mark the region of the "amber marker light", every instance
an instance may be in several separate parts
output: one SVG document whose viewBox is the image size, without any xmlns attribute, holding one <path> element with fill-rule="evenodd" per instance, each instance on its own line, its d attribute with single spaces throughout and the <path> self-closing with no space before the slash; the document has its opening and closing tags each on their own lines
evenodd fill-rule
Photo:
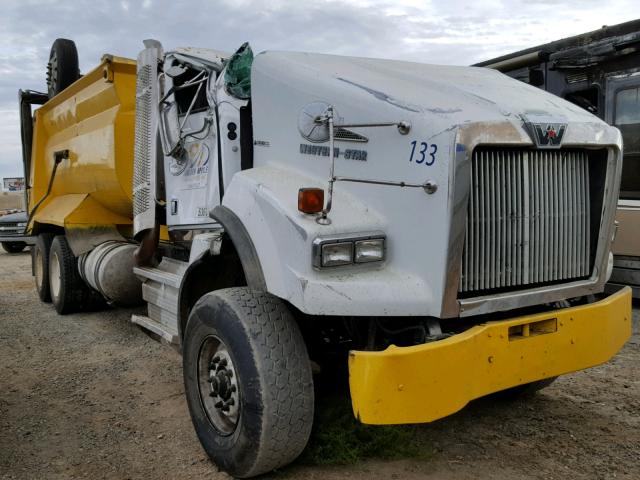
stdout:
<svg viewBox="0 0 640 480">
<path fill-rule="evenodd" d="M 303 213 L 310 214 L 320 213 L 324 207 L 324 190 L 320 188 L 300 188 L 298 194 L 298 210 Z"/>
</svg>

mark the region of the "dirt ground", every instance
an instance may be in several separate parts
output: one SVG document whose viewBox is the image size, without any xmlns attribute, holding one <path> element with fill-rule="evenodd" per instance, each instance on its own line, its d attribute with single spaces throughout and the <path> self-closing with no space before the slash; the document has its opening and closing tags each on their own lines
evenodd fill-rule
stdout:
<svg viewBox="0 0 640 480">
<path fill-rule="evenodd" d="M 0 260 L 0 479 L 93 478 L 228 478 L 205 457 L 192 428 L 183 394 L 180 356 L 172 349 L 157 343 L 129 322 L 131 310 L 115 310 L 59 317 L 51 306 L 38 302 L 30 273 L 30 254 L 9 255 L 2 252 Z M 562 378 L 531 400 L 506 403 L 491 399 L 478 400 L 451 417 L 416 428 L 432 452 L 427 460 L 404 459 L 395 461 L 369 460 L 353 465 L 324 467 L 295 464 L 270 476 L 289 479 L 385 478 L 400 479 L 428 478 L 449 479 L 595 478 L 640 479 L 640 336 L 638 329 L 640 310 L 637 305 L 634 311 L 634 337 L 609 364 Z"/>
</svg>

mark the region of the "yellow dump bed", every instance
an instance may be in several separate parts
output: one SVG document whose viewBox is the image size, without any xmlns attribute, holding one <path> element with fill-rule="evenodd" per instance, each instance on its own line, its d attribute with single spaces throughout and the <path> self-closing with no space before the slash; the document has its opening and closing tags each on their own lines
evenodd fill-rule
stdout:
<svg viewBox="0 0 640 480">
<path fill-rule="evenodd" d="M 37 206 L 29 227 L 30 232 L 38 231 L 40 225 L 47 224 L 64 227 L 66 231 L 87 228 L 98 230 L 102 227 L 125 227 L 132 224 L 132 193 L 136 84 L 136 64 L 134 60 L 106 55 L 99 66 L 86 74 L 35 112 L 28 209 L 30 213 Z M 49 194 L 47 192 L 54 168 L 56 152 L 68 151 L 56 169 Z"/>
</svg>

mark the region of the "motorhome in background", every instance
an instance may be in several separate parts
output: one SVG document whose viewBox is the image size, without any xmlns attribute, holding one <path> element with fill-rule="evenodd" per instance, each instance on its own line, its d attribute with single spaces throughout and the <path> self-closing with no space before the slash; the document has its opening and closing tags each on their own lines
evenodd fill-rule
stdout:
<svg viewBox="0 0 640 480">
<path fill-rule="evenodd" d="M 618 208 L 616 218 L 619 225 L 613 247 L 614 257 L 614 267 L 611 283 L 632 285 L 635 298 L 640 298 L 640 23 L 639 19 L 538 46 L 482 62 L 474 65 L 496 69 L 514 78 L 557 95 L 582 107 L 620 129 L 623 137 L 624 151 L 624 161 Z"/>
</svg>

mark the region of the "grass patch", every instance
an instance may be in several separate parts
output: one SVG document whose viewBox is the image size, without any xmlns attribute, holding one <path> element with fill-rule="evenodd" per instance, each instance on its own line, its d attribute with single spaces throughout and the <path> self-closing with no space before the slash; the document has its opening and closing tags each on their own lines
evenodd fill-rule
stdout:
<svg viewBox="0 0 640 480">
<path fill-rule="evenodd" d="M 310 465 L 341 465 L 352 464 L 365 459 L 380 459 L 389 460 L 407 458 L 425 460 L 431 457 L 433 451 L 426 442 L 419 438 L 416 426 L 370 426 L 362 424 L 354 418 L 348 397 L 341 396 L 318 399 L 313 429 L 309 443 L 300 458 L 300 463 Z"/>
</svg>

